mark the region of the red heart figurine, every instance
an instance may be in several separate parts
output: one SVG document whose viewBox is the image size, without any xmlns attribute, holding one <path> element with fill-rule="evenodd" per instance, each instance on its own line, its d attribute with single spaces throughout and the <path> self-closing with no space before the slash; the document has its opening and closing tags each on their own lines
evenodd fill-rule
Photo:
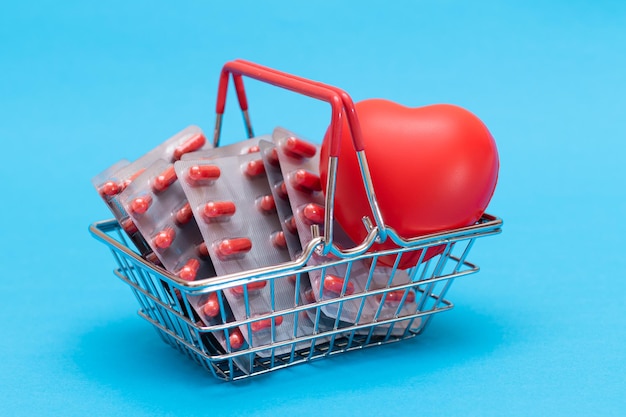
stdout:
<svg viewBox="0 0 626 417">
<path fill-rule="evenodd" d="M 495 141 L 485 125 L 474 115 L 465 109 L 452 105 L 440 104 L 411 109 L 383 99 L 373 99 L 360 102 L 355 105 L 362 131 L 365 150 L 374 188 L 385 223 L 405 239 L 474 224 L 483 214 L 494 192 L 498 176 L 499 160 Z M 368 203 L 350 133 L 344 123 L 339 159 L 335 203 L 335 218 L 353 241 L 360 242 L 368 235 L 361 219 L 365 216 L 373 217 Z M 321 150 L 320 169 L 322 184 L 326 185 L 329 136 L 327 131 Z M 404 269 L 414 265 L 419 258 L 419 251 L 404 255 L 399 267 Z M 382 244 L 374 245 L 373 250 L 396 248 L 394 244 L 389 240 Z M 428 249 L 425 259 L 442 252 L 440 247 Z M 379 262 L 391 264 L 396 260 L 392 257 L 380 257 Z"/>
</svg>

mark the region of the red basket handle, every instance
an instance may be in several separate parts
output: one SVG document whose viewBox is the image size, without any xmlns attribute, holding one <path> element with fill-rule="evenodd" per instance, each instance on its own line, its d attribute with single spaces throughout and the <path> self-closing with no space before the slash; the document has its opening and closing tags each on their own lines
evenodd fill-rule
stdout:
<svg viewBox="0 0 626 417">
<path fill-rule="evenodd" d="M 248 136 L 252 138 L 253 134 L 248 112 L 248 105 L 242 78 L 243 75 L 282 88 L 327 102 L 331 105 L 330 140 L 330 152 L 326 193 L 326 225 L 333 225 L 334 200 L 337 164 L 340 151 L 340 137 L 344 114 L 347 114 L 347 121 L 351 133 L 354 149 L 356 151 L 364 184 L 376 226 L 372 224 L 371 220 L 364 218 L 364 223 L 369 229 L 368 235 L 364 241 L 353 249 L 341 251 L 332 246 L 332 226 L 327 228 L 324 238 L 325 245 L 324 253 L 332 252 L 339 256 L 352 255 L 363 252 L 369 248 L 376 238 L 383 242 L 386 238 L 386 229 L 377 203 L 365 154 L 361 131 L 353 101 L 346 92 L 338 88 L 282 72 L 243 60 L 235 60 L 225 64 L 220 75 L 216 108 L 216 122 L 214 136 L 214 144 L 218 147 L 222 118 L 225 108 L 229 74 L 232 74 L 241 110 L 243 114 Z"/>
</svg>

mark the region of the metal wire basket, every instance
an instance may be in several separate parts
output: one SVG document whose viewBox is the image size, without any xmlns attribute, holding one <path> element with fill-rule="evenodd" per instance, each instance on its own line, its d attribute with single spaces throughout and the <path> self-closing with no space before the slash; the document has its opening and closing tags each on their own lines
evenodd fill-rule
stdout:
<svg viewBox="0 0 626 417">
<path fill-rule="evenodd" d="M 220 80 L 214 141 L 217 147 L 229 76 L 232 75 L 249 137 L 253 136 L 242 79 L 243 75 L 329 102 L 333 110 L 330 131 L 338 135 L 344 115 L 351 129 L 373 215 L 368 237 L 354 248 L 342 249 L 334 244 L 332 227 L 328 227 L 323 236 L 315 229 L 314 237 L 296 260 L 273 266 L 187 282 L 144 259 L 134 250 L 116 220 L 95 222 L 88 228 L 94 237 L 109 247 L 117 263 L 114 273 L 131 288 L 140 305 L 139 315 L 150 323 L 165 342 L 182 352 L 222 380 L 236 380 L 336 354 L 411 338 L 421 333 L 435 314 L 452 308 L 453 304 L 444 298 L 454 279 L 477 272 L 479 268 L 467 260 L 475 239 L 501 233 L 502 220 L 486 213 L 475 225 L 405 240 L 384 224 L 382 216 L 378 211 L 352 101 L 347 94 L 338 89 L 242 61 L 232 61 L 224 66 Z M 259 281 L 266 281 L 269 288 L 271 309 L 267 314 L 251 315 L 249 307 L 251 296 L 248 287 Z M 331 152 L 326 200 L 326 224 L 333 225 L 334 184 L 336 180 L 337 150 Z M 245 307 L 246 317 L 235 319 L 223 293 L 243 287 L 241 302 Z M 198 314 L 210 296 L 219 310 L 217 319 L 209 323 Z M 325 291 L 324 280 L 330 280 L 330 271 L 341 271 L 341 286 L 330 296 Z M 398 248 L 381 251 L 371 251 L 372 243 L 391 238 Z M 402 270 L 397 267 L 403 257 L 414 256 L 419 259 L 413 268 Z M 379 260 L 395 257 L 394 266 L 385 268 L 381 276 Z M 314 275 L 323 281 L 318 288 L 310 288 Z M 309 262 L 321 256 L 324 262 Z M 431 258 L 427 255 L 433 250 L 438 254 Z M 241 341 L 241 330 L 247 337 Z"/>
</svg>

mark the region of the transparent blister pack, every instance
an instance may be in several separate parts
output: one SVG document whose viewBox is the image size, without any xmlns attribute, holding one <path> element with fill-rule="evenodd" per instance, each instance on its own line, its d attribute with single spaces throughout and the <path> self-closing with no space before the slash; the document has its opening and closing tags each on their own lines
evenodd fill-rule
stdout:
<svg viewBox="0 0 626 417">
<path fill-rule="evenodd" d="M 157 160 L 150 166 L 120 194 L 119 198 L 122 205 L 165 269 L 185 280 L 192 281 L 198 277 L 207 278 L 215 275 L 215 271 L 203 245 L 203 240 L 181 186 L 177 179 L 173 164 L 163 160 Z"/>
<path fill-rule="evenodd" d="M 277 127 L 272 134 L 284 180 L 283 183 L 294 215 L 285 221 L 289 227 L 296 228 L 303 248 L 313 239 L 312 225 L 318 227 L 321 235 L 324 231 L 324 221 L 325 213 L 324 200 L 319 175 L 319 150 L 314 144 L 283 128 Z M 376 307 L 369 296 L 360 301 L 355 299 L 341 300 L 345 296 L 364 292 L 367 284 L 367 275 L 354 273 L 350 270 L 364 261 L 355 261 L 354 264 L 339 264 L 313 270 L 309 275 L 316 301 L 324 301 L 338 299 L 337 303 L 327 304 L 322 307 L 323 313 L 332 318 L 356 324 L 358 317 L 362 315 L 361 310 L 372 311 Z M 325 257 L 315 254 L 309 259 L 309 265 L 320 265 L 333 261 L 332 257 Z M 340 227 L 335 223 L 334 227 L 336 240 L 340 244 Z"/>
<path fill-rule="evenodd" d="M 291 260 L 283 240 L 276 238 L 282 232 L 260 154 L 256 152 L 207 160 L 180 160 L 175 166 L 195 217 L 197 221 L 218 275 L 226 275 L 279 264 Z M 262 316 L 295 307 L 300 299 L 294 284 L 288 277 L 279 279 L 258 280 L 242 286 L 236 286 L 224 292 L 237 321 L 260 318 L 241 327 L 245 339 L 253 347 L 291 339 L 311 331 L 306 322 L 297 318 L 295 312 L 264 319 Z M 260 356 L 270 354 L 265 351 L 259 351 Z"/>
<path fill-rule="evenodd" d="M 120 161 L 94 177 L 92 183 L 124 230 L 131 239 L 141 254 L 158 264 L 158 258 L 153 256 L 150 247 L 139 232 L 135 224 L 119 201 L 118 196 L 122 192 L 153 163 L 160 159 L 172 162 L 181 158 L 185 153 L 197 151 L 209 146 L 201 129 L 196 126 L 189 126 L 166 140 L 133 162 L 125 160 Z"/>
</svg>

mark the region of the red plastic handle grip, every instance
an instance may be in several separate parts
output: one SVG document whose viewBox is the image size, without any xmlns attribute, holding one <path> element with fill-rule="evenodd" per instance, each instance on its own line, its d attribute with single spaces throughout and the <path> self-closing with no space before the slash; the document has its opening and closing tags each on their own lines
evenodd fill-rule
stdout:
<svg viewBox="0 0 626 417">
<path fill-rule="evenodd" d="M 341 94 L 329 86 L 265 67 L 240 60 L 227 62 L 222 70 L 219 82 L 216 109 L 216 113 L 220 115 L 224 113 L 228 84 L 229 73 L 233 75 L 241 110 L 247 110 L 247 101 L 241 76 L 244 75 L 257 80 L 320 100 L 328 102 L 331 106 L 331 120 L 330 125 L 331 139 L 330 156 L 338 156 L 340 148 L 340 138 L 345 105 Z M 358 133 L 356 140 L 354 134 L 355 129 L 352 121 L 356 122 L 356 113 L 352 104 L 352 111 L 347 112 L 353 114 L 352 119 L 349 123 L 353 134 L 353 140 L 357 151 L 364 149 Z"/>
<path fill-rule="evenodd" d="M 349 126 L 353 142 L 354 148 L 357 152 L 364 149 L 364 143 L 362 137 L 362 133 L 356 112 L 354 102 L 347 92 L 337 87 L 283 72 L 270 68 L 264 67 L 258 64 L 245 60 L 237 59 L 236 62 L 241 62 L 259 68 L 264 68 L 274 73 L 289 77 L 293 79 L 308 83 L 335 91 L 342 99 L 347 121 Z M 338 156 L 338 154 L 331 153 L 331 156 Z M 245 91 L 243 94 L 245 101 Z M 244 88 L 242 84 L 240 88 Z"/>
</svg>

